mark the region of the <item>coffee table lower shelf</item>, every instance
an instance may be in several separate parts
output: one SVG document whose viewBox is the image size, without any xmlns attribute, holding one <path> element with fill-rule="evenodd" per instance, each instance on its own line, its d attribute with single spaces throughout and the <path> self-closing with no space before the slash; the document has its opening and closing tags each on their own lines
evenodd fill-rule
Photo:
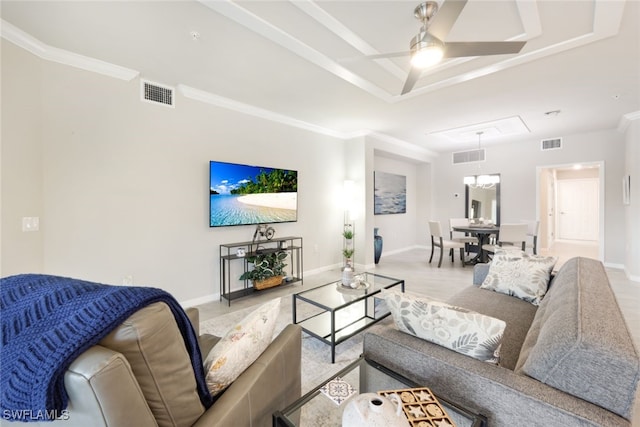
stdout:
<svg viewBox="0 0 640 427">
<path fill-rule="evenodd" d="M 324 312 L 298 323 L 303 329 L 307 333 L 317 338 L 330 345 L 336 345 L 344 341 L 382 319 L 382 317 L 377 319 L 369 316 L 363 316 L 336 330 L 334 339 L 332 342 L 331 312 Z"/>
</svg>

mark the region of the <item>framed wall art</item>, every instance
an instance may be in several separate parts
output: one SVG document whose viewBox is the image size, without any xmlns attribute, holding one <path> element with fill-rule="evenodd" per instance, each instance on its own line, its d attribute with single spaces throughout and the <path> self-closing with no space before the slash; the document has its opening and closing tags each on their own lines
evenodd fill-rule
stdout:
<svg viewBox="0 0 640 427">
<path fill-rule="evenodd" d="M 406 213 L 406 176 L 384 172 L 374 171 L 374 215 L 393 214 L 399 214 Z"/>
</svg>

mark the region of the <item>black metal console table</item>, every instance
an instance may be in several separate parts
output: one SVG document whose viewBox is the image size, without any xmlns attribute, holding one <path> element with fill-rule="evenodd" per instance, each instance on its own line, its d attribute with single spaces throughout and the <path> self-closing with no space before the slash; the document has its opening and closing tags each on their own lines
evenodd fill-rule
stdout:
<svg viewBox="0 0 640 427">
<path fill-rule="evenodd" d="M 242 273 L 248 271 L 249 267 L 248 258 L 257 254 L 261 254 L 279 251 L 287 251 L 288 255 L 289 272 L 284 280 L 282 285 L 295 283 L 303 280 L 303 241 L 302 237 L 297 237 L 285 237 L 273 238 L 268 240 L 252 241 L 222 244 L 220 246 L 220 300 L 227 299 L 229 306 L 232 300 L 253 294 L 255 292 L 265 292 L 269 289 L 261 290 L 255 289 L 250 280 L 245 280 L 241 288 L 232 290 L 231 263 L 235 261 L 242 261 L 243 267 Z"/>
</svg>

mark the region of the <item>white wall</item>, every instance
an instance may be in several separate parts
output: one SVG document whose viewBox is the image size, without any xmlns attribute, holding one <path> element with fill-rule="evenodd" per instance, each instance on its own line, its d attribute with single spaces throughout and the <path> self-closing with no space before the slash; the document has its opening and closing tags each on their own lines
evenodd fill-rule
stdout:
<svg viewBox="0 0 640 427">
<path fill-rule="evenodd" d="M 540 166 L 564 165 L 579 162 L 592 162 L 603 161 L 605 168 L 605 262 L 620 265 L 624 264 L 625 258 L 624 246 L 619 243 L 625 239 L 624 212 L 621 203 L 620 185 L 624 168 L 624 137 L 614 129 L 583 134 L 563 135 L 563 148 L 559 150 L 540 151 L 540 141 L 532 141 L 515 144 L 505 144 L 486 147 L 486 161 L 480 165 L 482 173 L 501 173 L 501 222 L 514 222 L 537 219 L 536 204 L 536 168 Z M 464 197 L 455 198 L 453 193 L 464 194 L 463 176 L 478 173 L 478 164 L 452 165 L 451 153 L 443 153 L 438 161 L 433 163 L 434 171 L 433 218 L 444 223 L 451 217 L 464 216 Z"/>
<path fill-rule="evenodd" d="M 208 228 L 208 160 L 217 160 L 295 169 L 299 172 L 299 221 L 275 226 L 277 236 L 298 235 L 304 238 L 304 271 L 324 268 L 337 262 L 340 254 L 342 211 L 336 203 L 344 178 L 344 141 L 204 104 L 177 95 L 175 110 L 139 101 L 139 80 L 126 82 L 54 63 L 39 61 L 3 40 L 2 50 L 3 102 L 2 212 L 3 232 L 2 275 L 30 272 L 46 272 L 119 285 L 125 276 L 133 276 L 134 284 L 161 287 L 182 301 L 214 296 L 219 290 L 219 244 L 252 239 L 254 226 Z M 41 233 L 21 233 L 17 219 L 23 216 L 40 216 Z M 28 240 L 35 236 L 38 241 L 32 245 Z"/>
<path fill-rule="evenodd" d="M 625 220 L 626 252 L 625 264 L 626 274 L 635 281 L 640 281 L 640 170 L 640 119 L 634 119 L 628 128 L 625 135 L 625 175 L 630 175 L 631 179 L 630 191 L 631 189 L 630 205 L 624 206 Z"/>
<path fill-rule="evenodd" d="M 43 177 L 41 111 L 40 105 L 41 81 L 41 63 L 31 55 L 7 43 L 2 42 L 2 74 L 1 181 L 2 209 L 0 233 L 1 240 L 0 259 L 0 275 L 4 276 L 20 271 L 41 271 L 43 267 L 43 243 L 42 236 L 44 224 L 40 224 L 40 231 L 22 232 L 22 217 L 43 217 Z M 6 63 L 13 57 L 22 62 L 22 67 L 4 67 Z"/>
<path fill-rule="evenodd" d="M 374 158 L 374 171 L 406 176 L 406 213 L 396 214 L 374 215 L 374 227 L 379 228 L 379 233 L 383 238 L 383 256 L 401 251 L 416 245 L 417 201 L 417 179 L 418 175 L 417 170 L 417 165 L 395 159 L 384 157 L 379 155 Z M 372 235 L 371 244 L 373 247 L 373 229 L 371 233 Z M 373 190 L 371 196 L 373 199 Z"/>
</svg>

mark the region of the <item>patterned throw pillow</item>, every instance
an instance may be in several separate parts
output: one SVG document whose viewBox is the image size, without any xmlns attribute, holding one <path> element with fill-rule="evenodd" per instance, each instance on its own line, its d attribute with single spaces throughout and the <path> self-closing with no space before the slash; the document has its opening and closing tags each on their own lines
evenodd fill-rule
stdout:
<svg viewBox="0 0 640 427">
<path fill-rule="evenodd" d="M 213 397 L 219 394 L 242 374 L 263 352 L 271 342 L 280 308 L 280 299 L 276 298 L 258 308 L 229 330 L 225 336 L 213 347 L 205 359 L 206 383 Z"/>
<path fill-rule="evenodd" d="M 519 251 L 497 251 L 491 261 L 488 273 L 480 287 L 516 297 L 538 306 L 547 291 L 552 270 L 557 261 L 557 257 L 532 255 Z"/>
<path fill-rule="evenodd" d="M 401 292 L 397 290 L 383 290 L 382 293 L 392 314 L 395 324 L 399 330 L 442 346 L 462 354 L 497 365 L 499 358 L 499 349 L 506 324 L 504 321 L 465 309 L 423 297 Z"/>
</svg>

